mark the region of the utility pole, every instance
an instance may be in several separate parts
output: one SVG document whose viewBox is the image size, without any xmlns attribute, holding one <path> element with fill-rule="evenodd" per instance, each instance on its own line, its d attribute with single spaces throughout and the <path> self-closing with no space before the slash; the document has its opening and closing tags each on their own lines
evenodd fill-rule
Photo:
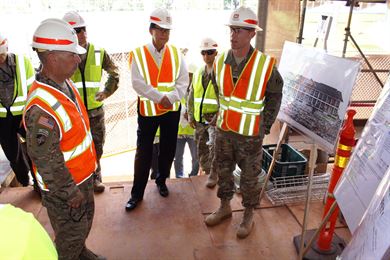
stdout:
<svg viewBox="0 0 390 260">
<path fill-rule="evenodd" d="M 265 44 L 267 25 L 267 24 L 268 4 L 269 0 L 259 0 L 258 3 L 258 10 L 257 14 L 259 22 L 259 26 L 264 30 L 256 34 L 256 38 L 255 47 L 262 52 L 266 51 L 265 50 Z"/>
</svg>

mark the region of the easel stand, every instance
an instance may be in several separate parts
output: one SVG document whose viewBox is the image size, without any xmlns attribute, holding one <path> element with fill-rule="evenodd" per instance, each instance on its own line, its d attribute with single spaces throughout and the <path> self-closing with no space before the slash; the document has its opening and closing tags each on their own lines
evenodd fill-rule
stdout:
<svg viewBox="0 0 390 260">
<path fill-rule="evenodd" d="M 350 29 L 352 19 L 353 9 L 355 5 L 356 0 L 351 0 L 350 5 L 350 9 L 348 21 L 347 26 L 345 29 L 345 36 L 343 50 L 342 57 L 345 58 L 346 51 L 347 47 L 348 39 L 350 38 L 353 43 L 366 63 L 369 68 L 370 72 L 372 72 L 375 78 L 383 89 L 384 86 L 382 82 L 375 71 L 374 70 L 372 66 L 364 54 L 351 34 L 351 27 Z M 360 1 L 363 2 L 365 1 Z"/>
<path fill-rule="evenodd" d="M 319 228 L 314 230 L 307 230 L 307 226 L 310 208 L 310 204 L 312 193 L 312 181 L 317 158 L 317 145 L 313 139 L 310 151 L 309 169 L 307 193 L 305 207 L 304 216 L 301 234 L 293 238 L 294 244 L 299 255 L 299 259 L 335 259 L 338 254 L 339 256 L 346 245 L 342 239 L 335 234 L 333 236 L 331 249 L 325 252 L 317 248 L 317 244 L 313 242 L 328 221 L 334 211 L 337 207 L 337 202 L 333 203 L 327 214 L 324 218 Z M 283 124 L 273 156 L 260 194 L 259 202 L 260 204 L 263 197 L 277 159 L 281 146 L 287 135 L 288 131 L 288 127 L 286 123 Z"/>
</svg>

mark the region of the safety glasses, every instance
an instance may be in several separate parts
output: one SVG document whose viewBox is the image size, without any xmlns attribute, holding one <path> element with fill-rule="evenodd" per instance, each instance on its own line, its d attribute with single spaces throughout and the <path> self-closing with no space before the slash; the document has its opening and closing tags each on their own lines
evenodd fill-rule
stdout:
<svg viewBox="0 0 390 260">
<path fill-rule="evenodd" d="M 86 27 L 77 27 L 79 28 L 74 28 L 74 30 L 75 30 L 77 34 L 81 32 L 82 31 L 86 32 Z"/>
<path fill-rule="evenodd" d="M 202 57 L 203 56 L 207 54 L 208 55 L 212 55 L 217 51 L 215 50 L 202 50 L 201 53 Z"/>
</svg>

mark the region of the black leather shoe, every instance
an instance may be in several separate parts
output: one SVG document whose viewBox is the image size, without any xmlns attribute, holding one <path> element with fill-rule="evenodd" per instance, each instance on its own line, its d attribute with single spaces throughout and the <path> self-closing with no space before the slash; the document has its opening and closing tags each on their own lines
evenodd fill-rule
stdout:
<svg viewBox="0 0 390 260">
<path fill-rule="evenodd" d="M 139 201 L 138 200 L 130 199 L 127 203 L 125 209 L 127 210 L 125 211 L 130 211 L 136 208 Z"/>
<path fill-rule="evenodd" d="M 167 197 L 169 195 L 169 191 L 166 185 L 167 184 L 157 184 L 157 186 L 159 193 L 162 197 Z"/>
</svg>

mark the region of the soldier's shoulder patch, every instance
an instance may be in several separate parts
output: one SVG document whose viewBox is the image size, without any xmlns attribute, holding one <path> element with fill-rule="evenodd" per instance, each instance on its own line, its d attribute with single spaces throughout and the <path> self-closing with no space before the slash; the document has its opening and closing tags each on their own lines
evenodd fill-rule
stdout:
<svg viewBox="0 0 390 260">
<path fill-rule="evenodd" d="M 55 123 L 53 119 L 49 117 L 45 116 L 40 116 L 40 117 L 37 122 L 39 126 L 40 125 L 43 126 L 51 130 L 55 127 L 54 126 Z"/>
<path fill-rule="evenodd" d="M 41 128 L 39 129 L 38 129 L 35 137 L 36 139 L 37 145 L 40 146 L 44 144 L 50 133 L 49 132 L 47 129 L 43 129 Z"/>
</svg>

